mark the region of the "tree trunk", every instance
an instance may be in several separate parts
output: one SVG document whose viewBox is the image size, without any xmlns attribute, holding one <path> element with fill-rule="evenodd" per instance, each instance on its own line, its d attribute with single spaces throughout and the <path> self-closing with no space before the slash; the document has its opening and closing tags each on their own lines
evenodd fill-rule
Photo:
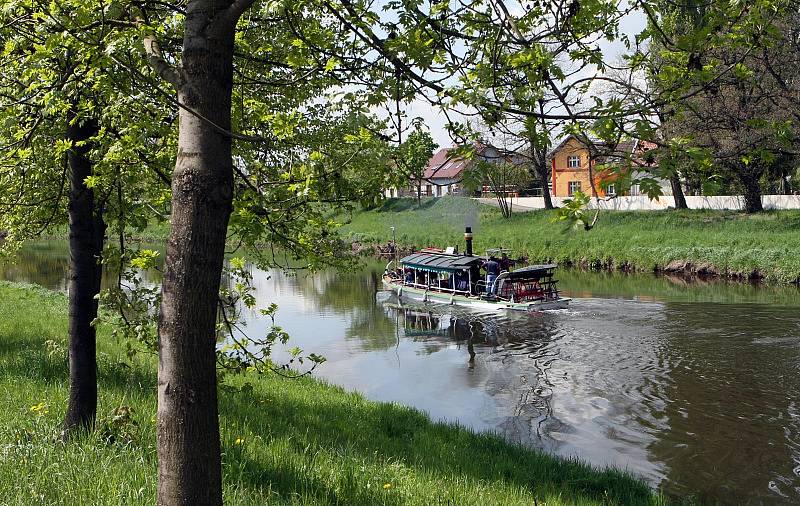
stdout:
<svg viewBox="0 0 800 506">
<path fill-rule="evenodd" d="M 550 174 L 548 165 L 545 161 L 544 165 L 537 163 L 537 174 L 541 184 L 542 188 L 544 203 L 544 209 L 549 210 L 555 209 L 554 208 L 549 188 Z"/>
<path fill-rule="evenodd" d="M 199 0 L 189 2 L 186 15 L 182 62 L 183 80 L 178 89 L 178 100 L 197 114 L 181 109 L 177 160 L 172 182 L 172 216 L 165 260 L 159 328 L 158 401 L 158 458 L 159 464 L 158 505 L 218 505 L 222 503 L 215 349 L 217 308 L 228 222 L 232 210 L 233 190 L 233 168 L 231 152 L 231 118 L 232 64 L 235 21 L 222 23 L 220 18 L 231 4 L 230 0 Z"/>
<path fill-rule="evenodd" d="M 682 188 L 680 179 L 677 174 L 670 176 L 670 181 L 672 189 L 674 200 L 675 205 L 675 209 L 688 209 L 688 207 L 684 193 Z"/>
<path fill-rule="evenodd" d="M 744 189 L 745 213 L 754 213 L 763 211 L 761 196 L 761 190 L 759 182 L 760 176 L 760 172 L 756 171 L 754 172 L 747 169 L 739 170 L 739 177 Z"/>
<path fill-rule="evenodd" d="M 67 157 L 70 174 L 70 192 L 68 208 L 69 221 L 70 273 L 68 292 L 69 302 L 69 371 L 70 385 L 68 405 L 65 417 L 62 436 L 64 440 L 83 430 L 91 430 L 95 420 L 97 405 L 96 331 L 92 321 L 97 317 L 98 303 L 96 296 L 99 292 L 102 272 L 100 261 L 106 229 L 101 210 L 96 205 L 93 191 L 85 186 L 84 180 L 92 174 L 92 164 L 87 154 L 91 148 L 90 144 L 77 145 L 91 139 L 98 131 L 97 123 L 93 121 L 79 123 L 71 111 L 67 116 L 71 124 L 67 129 L 67 138 L 74 144 Z"/>
</svg>

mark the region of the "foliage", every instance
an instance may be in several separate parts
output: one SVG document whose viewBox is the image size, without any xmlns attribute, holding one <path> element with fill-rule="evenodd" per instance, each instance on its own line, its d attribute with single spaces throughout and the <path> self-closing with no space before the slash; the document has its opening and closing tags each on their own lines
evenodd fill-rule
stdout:
<svg viewBox="0 0 800 506">
<path fill-rule="evenodd" d="M 589 196 L 580 191 L 576 191 L 573 198 L 565 199 L 561 208 L 556 211 L 554 221 L 565 221 L 570 223 L 576 228 L 581 227 L 587 230 L 593 227 L 593 223 L 586 219 L 587 210 L 586 207 L 590 200 Z"/>
<path fill-rule="evenodd" d="M 97 196 L 97 204 L 116 233 L 129 226 L 142 230 L 149 220 L 162 219 L 169 194 L 161 179 L 169 164 L 172 141 L 171 132 L 175 111 L 137 77 L 126 72 L 124 62 L 135 65 L 139 54 L 126 30 L 112 30 L 91 20 L 111 14 L 115 6 L 106 4 L 100 13 L 95 6 L 76 1 L 54 2 L 23 2 L 8 0 L 0 5 L 0 39 L 3 70 L 0 85 L 3 102 L 0 108 L 0 137 L 1 153 L 0 192 L 4 197 L 0 204 L 0 227 L 9 235 L 1 247 L 12 250 L 31 237 L 67 222 L 66 203 L 68 192 L 66 153 L 76 147 L 66 136 L 67 125 L 95 123 L 98 129 L 88 142 L 94 173 L 85 183 Z"/>
<path fill-rule="evenodd" d="M 507 218 L 511 216 L 512 208 L 511 197 L 518 192 L 520 188 L 525 188 L 531 179 L 531 174 L 527 165 L 519 158 L 514 159 L 501 155 L 499 159 L 487 158 L 474 152 L 467 155 L 473 161 L 464 172 L 463 181 L 464 188 L 471 192 L 486 186 L 497 201 L 503 216 Z"/>
<path fill-rule="evenodd" d="M 418 200 L 421 198 L 421 190 L 427 165 L 438 145 L 434 142 L 430 132 L 421 129 L 418 124 L 414 131 L 410 133 L 405 141 L 395 148 L 395 153 L 392 158 L 394 163 L 398 170 L 393 174 L 391 186 L 401 188 L 406 187 L 410 181 L 416 183 Z"/>
<path fill-rule="evenodd" d="M 679 139 L 691 148 L 704 150 L 709 161 L 686 165 L 684 171 L 689 178 L 700 175 L 699 186 L 706 186 L 705 177 L 734 181 L 739 191 L 744 190 L 749 211 L 761 210 L 759 181 L 763 175 L 775 173 L 779 179 L 786 179 L 786 169 L 797 156 L 799 139 L 797 122 L 800 117 L 794 98 L 797 94 L 794 62 L 800 61 L 800 47 L 794 42 L 797 10 L 792 1 L 769 3 L 755 2 L 738 21 L 728 17 L 740 7 L 726 2 L 675 4 L 671 2 L 657 2 L 660 18 L 651 17 L 649 30 L 664 35 L 666 39 L 653 45 L 648 65 L 650 80 L 658 92 L 670 96 L 671 100 L 661 111 L 662 137 L 670 144 Z M 671 94 L 678 89 L 691 92 L 680 99 Z M 710 181 L 711 191 L 717 181 Z M 707 170 L 712 160 L 714 169 Z M 667 161 L 675 155 L 668 153 Z M 669 170 L 677 169 L 673 163 Z"/>
<path fill-rule="evenodd" d="M 65 154 L 72 146 L 63 136 L 68 123 L 98 121 L 98 132 L 90 141 L 94 174 L 84 182 L 94 193 L 117 241 L 104 249 L 103 264 L 118 272 L 118 283 L 101 294 L 103 306 L 117 309 L 115 334 L 132 338 L 128 351 L 132 355 L 140 349 L 155 351 L 160 289 L 142 281 L 140 272 L 157 266 L 155 251 L 130 249 L 124 237 L 132 230 L 141 232 L 149 224 L 163 220 L 169 211 L 171 166 L 175 155 L 177 105 L 171 93 L 154 76 L 144 54 L 145 39 L 153 36 L 163 57 L 176 62 L 182 10 L 165 3 L 144 6 L 129 2 L 112 3 L 100 10 L 83 2 L 7 2 L 2 7 L 3 85 L 3 168 L 0 177 L 2 194 L 16 197 L 0 203 L 0 228 L 7 236 L 0 246 L 11 253 L 30 237 L 66 224 Z M 376 200 L 387 179 L 388 145 L 375 133 L 381 126 L 355 99 L 341 99 L 337 105 L 319 103 L 318 98 L 339 81 L 331 65 L 320 68 L 308 50 L 292 35 L 293 27 L 286 24 L 263 24 L 249 17 L 236 40 L 239 53 L 235 91 L 234 123 L 251 141 L 238 143 L 235 153 L 239 177 L 230 229 L 262 267 L 280 263 L 273 251 L 260 248 L 266 242 L 306 261 L 307 265 L 325 265 L 338 261 L 337 224 L 329 218 L 329 206 L 345 207 Z M 258 5 L 258 14 L 268 17 L 286 14 L 282 5 Z M 316 30 L 319 24 L 313 17 L 293 20 L 296 26 Z M 223 290 L 220 300 L 239 300 L 243 294 Z M 318 32 L 315 36 L 331 40 L 333 34 Z M 220 356 L 230 366 L 230 355 Z M 259 60 L 275 62 L 253 66 Z"/>
<path fill-rule="evenodd" d="M 270 358 L 274 343 L 287 344 L 290 336 L 274 323 L 278 307 L 274 303 L 265 308 L 257 308 L 252 282 L 251 265 L 241 258 L 234 257 L 228 260 L 223 275 L 223 281 L 218 299 L 217 350 L 218 377 L 222 380 L 227 376 L 251 372 L 273 372 L 292 377 L 309 374 L 326 359 L 312 352 L 304 355 L 302 349 L 294 348 L 292 360 L 285 364 L 274 364 Z M 129 262 L 133 267 L 124 269 L 119 285 L 102 291 L 100 298 L 104 306 L 115 310 L 104 312 L 98 319 L 98 323 L 108 326 L 110 334 L 124 344 L 128 358 L 132 359 L 142 352 L 148 355 L 155 355 L 158 347 L 158 317 L 162 298 L 160 287 L 145 279 L 144 274 L 149 270 L 159 270 L 158 253 L 152 250 L 140 250 Z M 245 313 L 254 311 L 273 320 L 264 335 L 257 336 L 247 332 Z"/>
</svg>

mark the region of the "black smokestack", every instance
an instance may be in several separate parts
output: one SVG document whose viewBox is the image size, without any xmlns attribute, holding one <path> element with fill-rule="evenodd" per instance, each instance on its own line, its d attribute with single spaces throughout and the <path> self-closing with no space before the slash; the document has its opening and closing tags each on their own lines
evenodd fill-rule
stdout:
<svg viewBox="0 0 800 506">
<path fill-rule="evenodd" d="M 473 239 L 472 229 L 470 226 L 466 226 L 464 236 L 466 245 L 465 248 L 465 252 L 466 256 L 473 256 L 472 238 Z"/>
</svg>

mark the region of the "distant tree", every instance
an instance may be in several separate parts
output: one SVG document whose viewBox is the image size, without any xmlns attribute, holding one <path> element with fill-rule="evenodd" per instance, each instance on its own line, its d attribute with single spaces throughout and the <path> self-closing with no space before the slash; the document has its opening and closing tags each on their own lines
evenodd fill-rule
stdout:
<svg viewBox="0 0 800 506">
<path fill-rule="evenodd" d="M 425 172 L 427 165 L 438 145 L 434 142 L 430 133 L 417 126 L 408 136 L 406 140 L 399 145 L 393 158 L 398 171 L 393 179 L 398 189 L 412 182 L 416 185 L 418 205 L 421 201 L 422 186 L 425 179 Z"/>
<path fill-rule="evenodd" d="M 552 147 L 556 125 L 542 117 L 538 118 L 529 117 L 524 119 L 525 131 L 528 142 L 528 150 L 526 154 L 532 169 L 531 173 L 532 179 L 536 180 L 541 187 L 544 204 L 544 209 L 554 209 L 551 193 L 549 189 L 552 175 L 552 169 L 549 161 L 549 154 Z"/>
<path fill-rule="evenodd" d="M 503 217 L 510 218 L 513 210 L 513 196 L 529 184 L 532 178 L 527 161 L 523 158 L 508 151 L 492 147 L 486 147 L 479 143 L 477 147 L 482 148 L 477 150 L 475 145 L 460 148 L 454 152 L 472 161 L 464 171 L 463 180 L 464 187 L 472 191 L 487 187 L 496 201 Z M 490 150 L 497 154 L 491 157 L 485 154 Z"/>
<path fill-rule="evenodd" d="M 721 31 L 719 12 L 709 4 L 690 1 L 682 4 L 666 2 L 659 20 L 651 16 L 651 22 L 663 35 L 661 44 L 653 46 L 652 62 L 659 71 L 654 80 L 659 90 L 674 90 L 683 87 L 692 91 L 682 98 L 670 102 L 664 109 L 663 129 L 676 139 L 688 137 L 695 146 L 707 150 L 716 169 L 725 177 L 734 176 L 743 192 L 746 212 L 762 211 L 761 180 L 798 151 L 798 109 L 792 105 L 800 90 L 800 81 L 791 77 L 796 67 L 785 62 L 797 61 L 796 24 L 790 21 L 798 15 L 784 3 L 766 9 L 763 5 L 754 6 L 745 17 L 750 22 L 735 32 L 726 33 Z M 681 65 L 685 69 L 682 76 L 678 71 Z"/>
</svg>

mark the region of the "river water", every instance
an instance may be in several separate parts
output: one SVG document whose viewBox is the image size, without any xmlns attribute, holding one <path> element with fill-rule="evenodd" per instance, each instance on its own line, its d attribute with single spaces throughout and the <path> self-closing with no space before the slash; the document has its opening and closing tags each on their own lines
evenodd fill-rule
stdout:
<svg viewBox="0 0 800 506">
<path fill-rule="evenodd" d="M 662 277 L 559 272 L 563 292 L 575 298 L 570 309 L 536 314 L 488 314 L 442 306 L 404 306 L 380 289 L 381 265 L 371 264 L 347 273 L 328 271 L 311 275 L 253 270 L 259 302 L 279 304 L 277 321 L 292 337 L 289 345 L 326 356 L 327 360 L 314 374 L 375 400 L 399 402 L 425 410 L 435 419 L 455 421 L 478 430 L 494 430 L 513 440 L 563 456 L 575 456 L 598 466 L 613 465 L 638 475 L 672 495 L 693 495 L 703 501 L 742 504 L 785 504 L 800 503 L 800 293 L 796 288 L 717 283 L 689 283 Z M 28 248 L 15 266 L 0 269 L 3 278 L 39 283 L 54 289 L 65 289 L 67 257 L 63 244 L 42 244 Z M 267 324 L 252 312 L 248 317 L 248 333 L 258 334 Z M 275 350 L 278 362 L 287 358 L 286 350 Z"/>
</svg>

